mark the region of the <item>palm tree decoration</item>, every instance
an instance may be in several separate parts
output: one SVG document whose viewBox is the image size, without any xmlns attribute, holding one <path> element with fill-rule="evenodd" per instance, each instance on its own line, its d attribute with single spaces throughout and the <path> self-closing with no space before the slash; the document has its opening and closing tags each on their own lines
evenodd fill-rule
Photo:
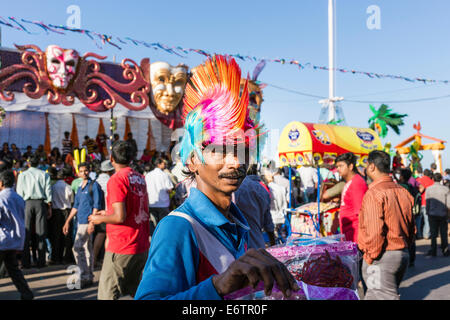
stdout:
<svg viewBox="0 0 450 320">
<path fill-rule="evenodd" d="M 391 109 L 386 105 L 382 104 L 377 111 L 371 104 L 370 107 L 374 115 L 368 121 L 371 129 L 376 130 L 381 138 L 385 138 L 387 134 L 389 126 L 393 131 L 400 135 L 399 127 L 404 125 L 403 118 L 407 116 L 407 114 L 403 114 L 393 113 Z"/>
<path fill-rule="evenodd" d="M 328 122 L 327 123 L 327 124 L 332 125 L 339 125 L 342 121 L 343 123 L 343 119 L 338 120 L 334 120 L 334 119 Z"/>
</svg>

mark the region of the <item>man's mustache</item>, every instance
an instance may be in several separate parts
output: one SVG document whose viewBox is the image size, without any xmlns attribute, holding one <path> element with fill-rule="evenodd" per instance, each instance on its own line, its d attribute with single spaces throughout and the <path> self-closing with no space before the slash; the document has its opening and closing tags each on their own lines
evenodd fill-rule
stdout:
<svg viewBox="0 0 450 320">
<path fill-rule="evenodd" d="M 238 170 L 233 172 L 227 173 L 219 174 L 219 178 L 237 179 L 244 177 L 246 176 L 245 171 L 241 170 Z"/>
</svg>

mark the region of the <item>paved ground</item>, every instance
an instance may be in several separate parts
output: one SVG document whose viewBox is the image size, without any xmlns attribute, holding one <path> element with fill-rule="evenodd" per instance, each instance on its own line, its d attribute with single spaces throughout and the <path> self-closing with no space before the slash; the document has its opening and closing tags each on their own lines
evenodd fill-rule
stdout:
<svg viewBox="0 0 450 320">
<path fill-rule="evenodd" d="M 439 252 L 438 256 L 434 258 L 424 256 L 429 249 L 430 240 L 419 240 L 417 243 L 417 258 L 415 267 L 408 269 L 400 288 L 401 299 L 412 300 L 450 300 L 450 257 L 443 257 Z M 35 300 L 96 300 L 98 279 L 99 279 L 100 270 L 95 270 L 95 282 L 92 287 L 80 290 L 69 290 L 66 283 L 70 275 L 66 270 L 70 266 L 52 266 L 41 269 L 29 269 L 24 271 L 25 277 L 35 295 Z M 16 300 L 20 298 L 18 293 L 9 278 L 0 279 L 0 300 Z M 126 300 L 131 299 L 131 296 L 122 298 Z"/>
</svg>

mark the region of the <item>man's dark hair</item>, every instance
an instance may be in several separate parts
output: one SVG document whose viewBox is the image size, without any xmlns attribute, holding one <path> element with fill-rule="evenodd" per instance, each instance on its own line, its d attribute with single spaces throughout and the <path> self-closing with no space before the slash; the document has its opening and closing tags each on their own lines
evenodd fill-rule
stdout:
<svg viewBox="0 0 450 320">
<path fill-rule="evenodd" d="M 410 169 L 406 168 L 402 168 L 400 171 L 400 175 L 402 179 L 403 182 L 407 183 L 411 177 L 412 175 L 412 173 Z"/>
<path fill-rule="evenodd" d="M 433 176 L 433 180 L 436 182 L 441 182 L 442 180 L 442 175 L 439 173 L 435 173 Z"/>
<path fill-rule="evenodd" d="M 70 132 L 66 131 L 65 130 L 64 135 L 70 135 Z"/>
<path fill-rule="evenodd" d="M 89 163 L 85 162 L 83 162 L 78 165 L 78 169 L 82 168 L 80 167 L 85 167 L 89 170 L 90 170 L 90 166 Z"/>
<path fill-rule="evenodd" d="M 89 136 L 87 134 L 84 138 L 85 140 L 89 139 Z"/>
<path fill-rule="evenodd" d="M 112 152 L 111 153 L 112 157 L 116 163 L 124 165 L 128 165 L 134 158 L 136 153 L 131 143 L 127 141 L 117 141 L 113 144 L 112 148 Z"/>
<path fill-rule="evenodd" d="M 64 178 L 67 177 L 69 177 L 73 176 L 73 168 L 70 166 L 66 164 L 65 165 L 60 171 L 63 172 L 64 176 Z"/>
<path fill-rule="evenodd" d="M 390 158 L 389 154 L 383 151 L 379 150 L 375 150 L 371 152 L 370 152 L 368 156 L 368 163 L 371 164 L 373 163 L 377 169 L 381 172 L 386 174 L 390 173 Z"/>
<path fill-rule="evenodd" d="M 430 167 L 432 170 L 436 170 L 437 168 L 437 167 L 436 163 L 432 163 L 430 166 Z"/>
<path fill-rule="evenodd" d="M 446 170 L 445 168 L 445 173 L 446 175 L 450 175 L 450 170 L 448 167 Z"/>
<path fill-rule="evenodd" d="M 55 180 L 57 179 L 57 175 L 58 171 L 55 167 L 52 167 L 48 168 L 48 173 L 50 177 L 51 180 Z"/>
<path fill-rule="evenodd" d="M 35 167 L 34 168 L 38 166 L 40 162 L 40 157 L 37 155 L 32 155 L 30 158 L 30 163 L 31 167 Z"/>
<path fill-rule="evenodd" d="M 116 138 L 119 139 L 120 138 L 119 134 L 114 134 L 113 136 L 115 140 Z"/>
<path fill-rule="evenodd" d="M 141 174 L 144 174 L 144 169 L 138 164 L 134 162 L 133 161 L 130 165 L 130 168 L 135 171 Z"/>
<path fill-rule="evenodd" d="M 356 156 L 352 153 L 350 152 L 339 155 L 335 160 L 335 164 L 338 162 L 345 162 L 347 165 L 348 167 L 351 163 L 353 166 L 353 170 L 355 173 L 359 173 L 358 172 L 356 165 L 356 161 L 357 159 Z"/>
<path fill-rule="evenodd" d="M 154 161 L 154 165 L 155 167 L 159 165 L 160 165 L 160 164 L 165 162 L 163 158 L 156 158 Z"/>
<path fill-rule="evenodd" d="M 427 169 L 426 168 L 423 172 L 424 176 L 426 176 L 430 178 L 433 178 L 433 174 L 431 170 Z"/>
<path fill-rule="evenodd" d="M 12 170 L 7 170 L 0 172 L 0 181 L 2 182 L 3 186 L 7 188 L 11 188 L 13 187 L 15 182 L 15 178 L 14 174 Z"/>
<path fill-rule="evenodd" d="M 7 171 L 5 170 L 11 169 L 7 166 L 9 165 L 3 160 L 0 160 L 0 172 Z"/>
<path fill-rule="evenodd" d="M 66 176 L 66 175 L 63 169 L 62 169 L 58 171 L 56 177 L 57 180 L 63 180 Z"/>
<path fill-rule="evenodd" d="M 91 164 L 92 166 L 91 168 L 93 172 L 95 172 L 97 175 L 101 173 L 101 161 L 97 159 L 96 159 L 94 160 L 93 160 Z"/>
</svg>

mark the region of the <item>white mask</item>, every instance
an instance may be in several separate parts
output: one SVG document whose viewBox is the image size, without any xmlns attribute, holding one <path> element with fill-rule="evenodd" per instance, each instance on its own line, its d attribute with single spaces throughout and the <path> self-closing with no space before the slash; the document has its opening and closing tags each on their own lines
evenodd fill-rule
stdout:
<svg viewBox="0 0 450 320">
<path fill-rule="evenodd" d="M 76 70 L 79 60 L 79 56 L 78 52 L 72 49 L 63 49 L 56 45 L 51 45 L 47 47 L 45 54 L 46 56 L 46 65 L 48 74 L 54 87 L 62 89 L 66 89 L 70 82 L 75 76 Z"/>
</svg>

